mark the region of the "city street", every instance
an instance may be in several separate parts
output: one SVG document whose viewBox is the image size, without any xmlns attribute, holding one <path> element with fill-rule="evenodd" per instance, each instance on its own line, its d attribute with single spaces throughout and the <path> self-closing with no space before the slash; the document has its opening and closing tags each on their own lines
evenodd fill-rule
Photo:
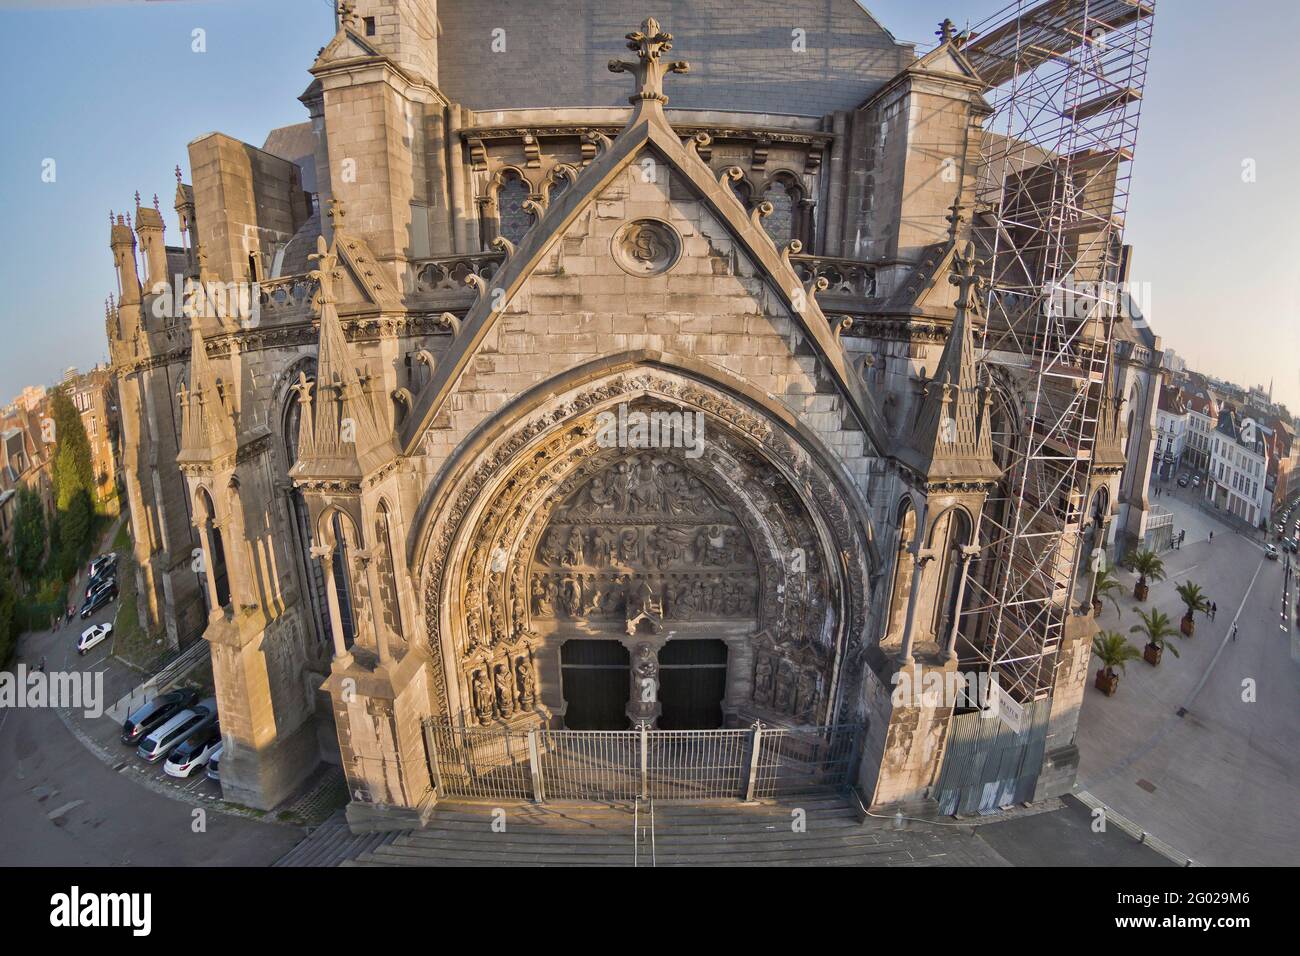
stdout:
<svg viewBox="0 0 1300 956">
<path fill-rule="evenodd" d="M 206 831 L 201 833 L 195 814 L 200 810 L 188 802 L 172 799 L 142 785 L 135 767 L 143 765 L 123 746 L 120 765 L 105 765 L 76 737 L 52 707 L 4 709 L 0 719 L 0 865 L 80 866 L 85 865 L 268 865 L 300 841 L 304 832 L 300 827 L 261 822 L 212 810 L 202 810 Z M 57 631 L 25 635 L 19 655 L 31 668 L 45 654 L 48 670 L 104 670 L 111 645 L 105 642 L 80 659 L 74 650 L 78 634 L 91 623 L 111 619 L 115 603 L 85 622 L 77 619 Z M 175 782 L 187 788 L 217 788 L 200 774 Z M 116 698 L 106 681 L 105 706 Z M 108 725 L 107 716 L 94 723 Z"/>
<path fill-rule="evenodd" d="M 1175 513 L 1174 529 L 1189 529 L 1184 547 L 1163 553 L 1168 580 L 1153 584 L 1149 601 L 1140 606 L 1132 598 L 1133 574 L 1119 573 L 1127 588 L 1120 619 L 1107 601 L 1100 626 L 1121 632 L 1140 651 L 1145 640 L 1128 629 L 1138 622 L 1137 609 L 1160 608 L 1176 626 L 1184 611 L 1174 587 L 1188 579 L 1200 585 L 1218 606 L 1216 620 L 1198 615 L 1195 637 L 1177 640 L 1178 658 L 1167 652 L 1158 668 L 1139 660 L 1128 663 L 1115 697 L 1108 699 L 1088 683 L 1077 740 L 1082 754 L 1078 785 L 1196 861 L 1209 865 L 1289 865 L 1300 857 L 1296 834 L 1300 831 L 1300 752 L 1295 745 L 1300 723 L 1300 666 L 1292 658 L 1293 621 L 1283 611 L 1284 561 L 1266 561 L 1262 546 L 1225 526 L 1182 496 L 1164 492 L 1155 502 Z M 1234 621 L 1238 626 L 1237 640 L 1230 639 Z"/>
</svg>

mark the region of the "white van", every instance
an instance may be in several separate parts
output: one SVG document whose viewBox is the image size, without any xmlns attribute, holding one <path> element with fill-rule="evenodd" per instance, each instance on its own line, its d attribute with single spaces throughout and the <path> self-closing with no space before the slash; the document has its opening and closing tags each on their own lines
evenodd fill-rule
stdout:
<svg viewBox="0 0 1300 956">
<path fill-rule="evenodd" d="M 155 763 L 164 758 L 170 750 L 195 732 L 216 721 L 216 700 L 208 699 L 192 708 L 181 711 L 146 736 L 137 749 L 137 754 L 148 763 Z"/>
</svg>

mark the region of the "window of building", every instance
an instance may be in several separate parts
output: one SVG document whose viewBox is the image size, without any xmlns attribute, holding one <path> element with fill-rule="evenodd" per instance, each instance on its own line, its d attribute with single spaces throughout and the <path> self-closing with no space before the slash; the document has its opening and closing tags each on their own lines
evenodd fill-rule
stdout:
<svg viewBox="0 0 1300 956">
<path fill-rule="evenodd" d="M 532 214 L 523 209 L 523 204 L 530 196 L 529 186 L 518 175 L 510 173 L 502 183 L 497 194 L 497 203 L 499 235 L 516 244 L 520 243 L 532 224 Z"/>
</svg>

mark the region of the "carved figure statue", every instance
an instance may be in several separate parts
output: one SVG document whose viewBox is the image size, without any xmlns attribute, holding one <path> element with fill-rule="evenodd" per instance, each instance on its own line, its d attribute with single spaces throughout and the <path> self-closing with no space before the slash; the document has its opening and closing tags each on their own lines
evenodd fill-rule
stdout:
<svg viewBox="0 0 1300 956">
<path fill-rule="evenodd" d="M 478 670 L 473 673 L 472 684 L 475 708 L 479 723 L 483 725 L 490 723 L 493 713 L 493 697 L 492 690 L 486 675 L 482 670 Z"/>
<path fill-rule="evenodd" d="M 522 708 L 530 708 L 535 700 L 536 690 L 536 683 L 533 665 L 527 657 L 520 657 L 517 662 L 516 670 L 519 692 L 519 702 Z"/>
<path fill-rule="evenodd" d="M 494 675 L 494 680 L 498 707 L 502 716 L 506 718 L 512 717 L 515 711 L 513 695 L 513 684 L 508 664 L 496 664 Z"/>
<path fill-rule="evenodd" d="M 772 662 L 767 656 L 760 656 L 756 667 L 754 689 L 753 696 L 756 702 L 765 704 L 769 702 L 772 690 Z"/>
<path fill-rule="evenodd" d="M 575 526 L 570 529 L 563 555 L 563 564 L 567 566 L 574 566 L 581 565 L 585 559 L 585 550 L 582 531 L 579 527 Z"/>
</svg>

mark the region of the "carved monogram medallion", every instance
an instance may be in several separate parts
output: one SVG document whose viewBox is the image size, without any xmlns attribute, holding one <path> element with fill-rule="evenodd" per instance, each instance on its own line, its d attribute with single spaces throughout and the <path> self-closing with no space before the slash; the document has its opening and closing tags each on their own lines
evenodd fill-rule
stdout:
<svg viewBox="0 0 1300 956">
<path fill-rule="evenodd" d="M 629 274 L 646 277 L 661 274 L 672 268 L 680 258 L 682 246 L 680 236 L 672 226 L 660 220 L 652 219 L 639 219 L 624 224 L 614 235 L 611 248 L 614 259 Z"/>
</svg>

